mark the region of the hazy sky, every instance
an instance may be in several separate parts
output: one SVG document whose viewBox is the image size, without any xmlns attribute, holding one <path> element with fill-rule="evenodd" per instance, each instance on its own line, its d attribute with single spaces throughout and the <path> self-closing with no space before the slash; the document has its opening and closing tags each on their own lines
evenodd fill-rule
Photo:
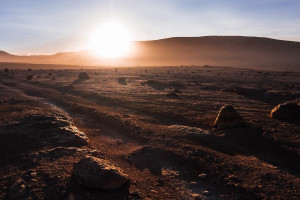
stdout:
<svg viewBox="0 0 300 200">
<path fill-rule="evenodd" d="M 96 27 L 112 19 L 126 25 L 131 30 L 134 40 L 148 40 L 178 36 L 234 35 L 258 36 L 300 41 L 300 0 L 17 0 L 0 0 L 0 50 L 21 54 L 43 53 L 47 54 L 62 51 L 72 51 L 85 48 L 89 38 Z"/>
</svg>

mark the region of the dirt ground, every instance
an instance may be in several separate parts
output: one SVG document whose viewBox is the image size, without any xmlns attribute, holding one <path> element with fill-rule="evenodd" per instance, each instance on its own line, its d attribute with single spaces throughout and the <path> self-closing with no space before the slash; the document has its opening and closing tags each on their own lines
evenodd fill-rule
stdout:
<svg viewBox="0 0 300 200">
<path fill-rule="evenodd" d="M 300 123 L 299 118 L 288 122 L 270 118 L 270 111 L 279 103 L 300 99 L 300 71 L 272 71 L 205 66 L 107 68 L 91 69 L 63 69 L 63 65 L 40 69 L 38 65 L 0 63 L 0 199 L 14 199 L 13 186 L 21 177 L 23 185 L 22 198 L 29 199 L 72 199 L 73 194 L 76 199 L 300 199 Z M 96 189 L 84 188 L 77 183 L 72 174 L 73 164 L 87 154 L 106 159 L 118 166 L 129 176 L 130 181 L 118 191 L 112 192 Z M 246 127 L 224 130 L 216 129 L 212 126 L 220 108 L 226 104 L 233 105 L 247 123 Z M 80 72 L 87 72 L 91 79 L 85 80 L 77 79 Z M 32 80 L 27 80 L 28 75 L 33 75 Z M 6 67 L 10 70 L 4 73 Z M 88 141 L 81 132 L 87 136 Z"/>
</svg>

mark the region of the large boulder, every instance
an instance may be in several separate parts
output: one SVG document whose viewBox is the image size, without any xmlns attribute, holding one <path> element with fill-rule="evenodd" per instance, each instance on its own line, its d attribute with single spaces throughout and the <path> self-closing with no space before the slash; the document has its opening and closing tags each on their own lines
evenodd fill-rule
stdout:
<svg viewBox="0 0 300 200">
<path fill-rule="evenodd" d="M 78 76 L 78 79 L 82 80 L 86 80 L 90 79 L 89 75 L 85 72 L 81 72 Z"/>
<path fill-rule="evenodd" d="M 226 105 L 221 108 L 215 121 L 213 126 L 217 128 L 223 129 L 227 129 L 234 128 L 243 127 L 245 124 L 244 120 L 242 118 L 236 110 L 230 105 Z"/>
<path fill-rule="evenodd" d="M 74 164 L 74 174 L 78 183 L 86 187 L 94 188 L 98 188 L 108 190 L 117 190 L 128 181 L 127 175 L 124 174 L 121 169 L 110 164 L 108 161 L 94 157 L 90 156 L 86 156 L 86 157 L 82 159 L 77 163 Z"/>
<path fill-rule="evenodd" d="M 287 102 L 280 104 L 276 106 L 276 107 L 272 109 L 271 113 L 271 117 L 275 119 L 286 120 L 294 120 L 300 118 L 300 102 Z"/>
</svg>

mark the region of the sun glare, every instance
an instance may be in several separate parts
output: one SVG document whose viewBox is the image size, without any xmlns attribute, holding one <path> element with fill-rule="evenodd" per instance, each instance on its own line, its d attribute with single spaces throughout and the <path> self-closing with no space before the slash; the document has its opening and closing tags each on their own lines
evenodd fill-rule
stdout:
<svg viewBox="0 0 300 200">
<path fill-rule="evenodd" d="M 98 56 L 109 58 L 116 58 L 128 55 L 129 54 L 131 50 L 130 46 L 131 36 L 129 29 L 124 25 L 116 22 L 110 22 L 102 25 L 95 30 L 91 38 L 91 40 L 90 49 Z"/>
</svg>

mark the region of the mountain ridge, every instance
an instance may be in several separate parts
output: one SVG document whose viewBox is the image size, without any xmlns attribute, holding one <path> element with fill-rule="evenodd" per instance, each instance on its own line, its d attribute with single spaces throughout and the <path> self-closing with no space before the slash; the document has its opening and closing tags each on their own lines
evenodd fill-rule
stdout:
<svg viewBox="0 0 300 200">
<path fill-rule="evenodd" d="M 0 50 L 0 62 L 17 62 L 41 64 L 57 64 L 95 66 L 97 65 L 134 66 L 161 66 L 170 65 L 174 66 L 187 65 L 202 65 L 206 64 L 211 65 L 241 67 L 256 67 L 260 68 L 273 67 L 289 67 L 300 68 L 300 61 L 298 58 L 300 54 L 300 42 L 288 41 L 262 37 L 232 36 L 204 36 L 202 37 L 175 37 L 155 40 L 143 41 L 136 41 L 132 43 L 136 51 L 134 54 L 123 58 L 113 59 L 109 59 L 97 58 L 93 56 L 87 51 L 65 52 L 60 52 L 50 55 L 19 56 L 10 54 Z"/>
</svg>

